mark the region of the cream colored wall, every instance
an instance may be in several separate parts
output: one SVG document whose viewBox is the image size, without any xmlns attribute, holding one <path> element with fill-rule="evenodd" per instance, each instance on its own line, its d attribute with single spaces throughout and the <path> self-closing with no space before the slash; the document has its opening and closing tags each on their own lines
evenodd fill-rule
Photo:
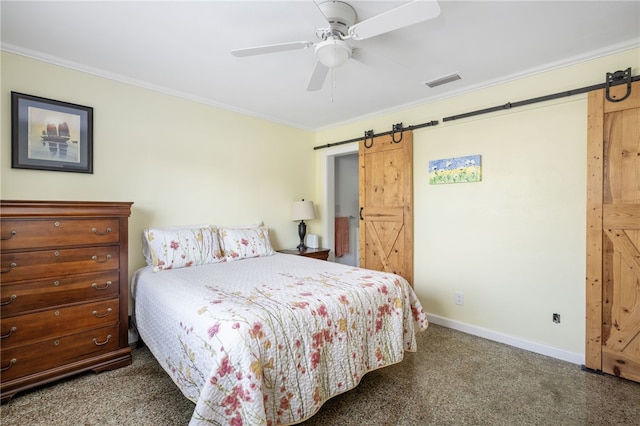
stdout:
<svg viewBox="0 0 640 426">
<path fill-rule="evenodd" d="M 395 122 L 408 126 L 438 119 L 437 126 L 414 131 L 414 289 L 433 320 L 453 327 L 576 362 L 584 358 L 585 278 L 586 153 L 587 103 L 585 94 L 460 120 L 443 122 L 444 117 L 604 82 L 606 73 L 631 67 L 633 76 L 640 72 L 640 51 L 636 49 L 548 72 L 467 94 L 321 131 L 317 135 L 316 145 L 351 139 L 372 128 L 376 133 L 388 131 Z M 428 160 L 482 154 L 482 183 L 428 185 Z M 356 143 L 316 151 L 318 194 L 327 194 L 325 167 L 329 156 L 358 149 Z M 464 292 L 464 307 L 454 304 L 456 291 Z M 552 323 L 552 313 L 561 313 L 561 324 Z"/>
<path fill-rule="evenodd" d="M 201 223 L 240 225 L 262 221 L 271 228 L 272 242 L 276 248 L 295 247 L 298 243 L 296 223 L 290 221 L 292 201 L 313 197 L 315 174 L 308 164 L 313 163 L 313 133 L 273 123 L 232 112 L 3 52 L 1 84 L 1 198 L 9 199 L 133 201 L 130 229 L 130 273 L 145 263 L 141 253 L 141 232 L 144 227 Z M 11 169 L 10 98 L 12 91 L 94 107 L 94 174 L 86 174 L 16 169 Z M 320 220 L 309 222 L 311 233 Z"/>
<path fill-rule="evenodd" d="M 262 221 L 272 227 L 274 245 L 279 248 L 297 245 L 296 225 L 289 220 L 292 200 L 315 197 L 320 214 L 330 204 L 325 198 L 330 177 L 325 172 L 328 156 L 357 150 L 357 143 L 315 151 L 310 147 L 363 135 L 364 130 L 387 131 L 398 121 L 408 125 L 439 119 L 438 126 L 414 131 L 415 290 L 433 319 L 489 337 L 503 336 L 521 345 L 557 349 L 566 358 L 584 355 L 584 311 L 586 139 L 586 94 L 444 124 L 442 117 L 603 82 L 605 73 L 632 66 L 632 74 L 639 74 L 640 53 L 637 49 L 432 103 L 311 133 L 3 52 L 1 58 L 1 101 L 0 196 L 4 199 L 122 200 L 135 202 L 130 223 L 130 272 L 143 264 L 139 235 L 144 226 L 197 223 L 239 224 Z M 12 169 L 10 155 L 10 91 L 20 92 L 94 107 L 94 175 Z M 428 160 L 474 154 L 483 155 L 483 182 L 434 186 L 428 184 Z M 309 232 L 319 233 L 328 226 L 320 219 L 310 222 Z M 464 291 L 465 306 L 454 305 L 454 292 Z M 562 324 L 552 324 L 551 315 L 556 311 L 562 314 Z M 315 161 L 317 169 L 307 167 Z"/>
</svg>

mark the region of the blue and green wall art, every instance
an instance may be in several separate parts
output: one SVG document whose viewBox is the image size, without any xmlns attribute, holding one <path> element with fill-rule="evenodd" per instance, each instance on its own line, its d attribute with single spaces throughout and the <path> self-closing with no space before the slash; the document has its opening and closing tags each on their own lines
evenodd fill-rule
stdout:
<svg viewBox="0 0 640 426">
<path fill-rule="evenodd" d="M 435 160 L 429 161 L 429 184 L 435 184 L 459 183 L 472 182 L 481 182 L 481 155 L 471 155 L 467 156 Z"/>
</svg>

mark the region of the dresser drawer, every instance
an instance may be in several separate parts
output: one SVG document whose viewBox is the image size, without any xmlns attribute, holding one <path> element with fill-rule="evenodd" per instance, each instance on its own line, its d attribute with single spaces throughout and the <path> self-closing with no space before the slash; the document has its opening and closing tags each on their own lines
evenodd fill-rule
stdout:
<svg viewBox="0 0 640 426">
<path fill-rule="evenodd" d="M 65 277 L 57 277 L 50 279 L 26 282 L 10 285 L 6 284 L 0 287 L 0 309 L 1 317 L 4 318 L 29 311 L 40 310 L 56 306 L 107 298 L 117 297 L 119 293 L 119 271 L 109 271 L 103 273 Z"/>
<path fill-rule="evenodd" d="M 115 219 L 76 219 L 58 218 L 33 220 L 7 219 L 2 220 L 0 234 L 3 251 L 36 248 L 81 245 L 112 244 L 119 242 L 119 221 Z"/>
<path fill-rule="evenodd" d="M 3 319 L 0 326 L 1 332 L 1 344 L 2 350 L 36 342 L 40 340 L 57 338 L 84 330 L 119 323 L 119 299 L 114 299 L 67 307 L 11 317 Z"/>
<path fill-rule="evenodd" d="M 108 246 L 104 247 L 92 247 L 71 249 L 45 250 L 27 252 L 1 253 L 1 284 L 11 283 L 16 281 L 29 280 L 83 273 L 107 271 L 119 269 L 119 246 Z"/>
<path fill-rule="evenodd" d="M 3 382 L 27 375 L 85 359 L 89 356 L 110 352 L 118 349 L 118 325 L 105 327 L 59 338 L 46 340 L 30 345 L 18 347 L 11 349 L 2 349 L 0 362 L 1 376 Z"/>
</svg>

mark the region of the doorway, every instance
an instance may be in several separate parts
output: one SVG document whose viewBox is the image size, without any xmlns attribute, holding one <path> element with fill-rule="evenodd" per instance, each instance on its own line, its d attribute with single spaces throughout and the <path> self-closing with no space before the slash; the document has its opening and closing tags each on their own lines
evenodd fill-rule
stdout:
<svg viewBox="0 0 640 426">
<path fill-rule="evenodd" d="M 334 168 L 334 242 L 333 246 L 335 262 L 352 266 L 359 266 L 359 228 L 358 211 L 359 195 L 358 190 L 359 182 L 358 153 L 351 153 L 335 157 Z"/>
<path fill-rule="evenodd" d="M 322 160 L 322 168 L 324 172 L 325 179 L 323 185 L 321 213 L 323 218 L 322 223 L 322 233 L 321 246 L 330 249 L 328 261 L 336 262 L 335 251 L 335 226 L 336 204 L 337 200 L 336 195 L 336 187 L 342 187 L 341 183 L 336 181 L 336 163 L 339 158 L 352 155 L 358 157 L 358 144 L 349 144 L 333 148 L 329 151 L 323 153 Z M 348 164 L 355 164 L 344 159 L 345 163 L 341 167 L 346 168 Z M 357 185 L 355 191 L 355 196 L 359 197 Z M 357 169 L 357 162 L 355 162 L 356 169 L 353 173 L 360 173 Z M 343 171 L 342 175 L 346 174 L 350 175 L 352 172 Z M 357 262 L 359 267 L 360 260 L 358 256 L 356 256 Z"/>
</svg>

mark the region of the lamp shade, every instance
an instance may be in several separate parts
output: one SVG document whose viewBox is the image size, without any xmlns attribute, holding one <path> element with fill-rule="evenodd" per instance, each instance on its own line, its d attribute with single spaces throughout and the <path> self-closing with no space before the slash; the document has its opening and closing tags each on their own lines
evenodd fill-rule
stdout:
<svg viewBox="0 0 640 426">
<path fill-rule="evenodd" d="M 315 212 L 314 205 L 312 201 L 305 201 L 303 200 L 301 201 L 294 202 L 293 206 L 292 215 L 292 220 L 294 221 L 315 219 Z"/>
</svg>

